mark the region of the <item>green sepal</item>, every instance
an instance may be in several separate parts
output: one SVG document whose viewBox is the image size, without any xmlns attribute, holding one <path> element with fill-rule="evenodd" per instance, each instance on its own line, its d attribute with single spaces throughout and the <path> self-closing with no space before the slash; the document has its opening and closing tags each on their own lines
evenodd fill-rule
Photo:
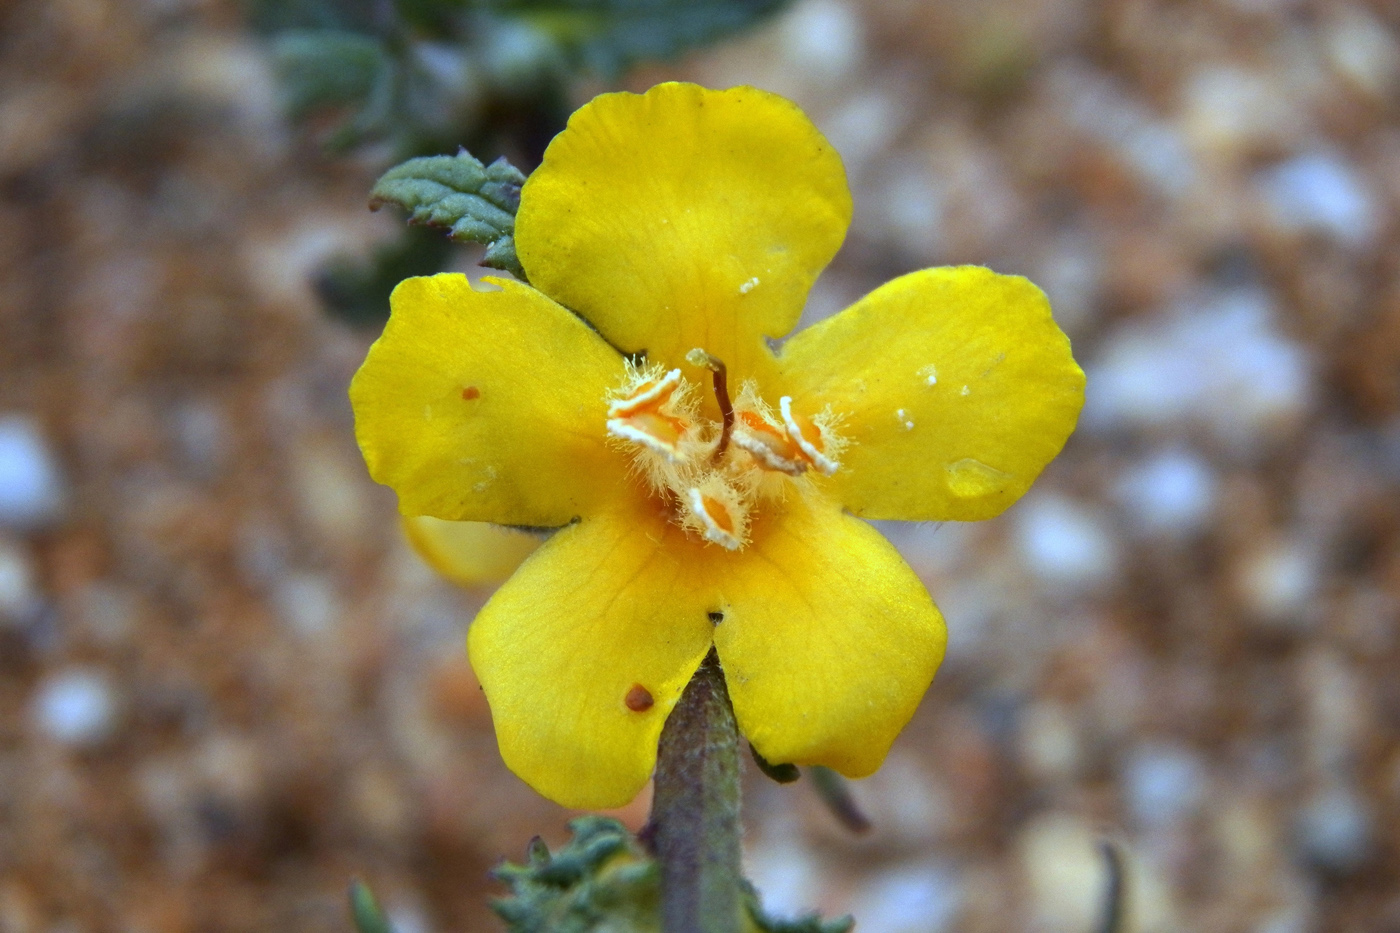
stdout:
<svg viewBox="0 0 1400 933">
<path fill-rule="evenodd" d="M 795 782 L 800 779 L 801 773 L 797 766 L 789 763 L 779 764 L 772 764 L 760 754 L 751 743 L 749 746 L 752 758 L 762 773 L 779 784 L 787 784 Z"/>
<path fill-rule="evenodd" d="M 525 176 L 502 157 L 486 166 L 462 149 L 456 156 L 430 156 L 411 159 L 391 169 L 382 176 L 372 190 L 370 205 L 373 210 L 385 204 L 394 204 L 409 212 L 412 222 L 446 230 L 453 241 L 484 244 L 487 248 L 482 264 L 509 272 L 524 281 L 525 277 L 514 248 L 513 237 L 515 217 Z"/>
</svg>

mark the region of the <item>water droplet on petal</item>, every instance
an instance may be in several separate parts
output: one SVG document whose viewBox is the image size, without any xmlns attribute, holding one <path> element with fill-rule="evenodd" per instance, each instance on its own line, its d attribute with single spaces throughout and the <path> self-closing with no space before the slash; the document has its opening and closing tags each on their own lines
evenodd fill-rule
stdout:
<svg viewBox="0 0 1400 933">
<path fill-rule="evenodd" d="M 948 481 L 950 491 L 959 498 L 975 498 L 998 493 L 1007 487 L 1013 478 L 1010 474 L 996 469 L 973 458 L 964 458 L 947 465 Z"/>
</svg>

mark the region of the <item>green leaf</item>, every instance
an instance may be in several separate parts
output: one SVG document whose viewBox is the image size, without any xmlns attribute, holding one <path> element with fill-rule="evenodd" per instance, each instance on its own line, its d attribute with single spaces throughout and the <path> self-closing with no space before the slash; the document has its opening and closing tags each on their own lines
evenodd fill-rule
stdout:
<svg viewBox="0 0 1400 933">
<path fill-rule="evenodd" d="M 504 920 L 510 933 L 659 933 L 658 868 L 630 833 L 614 819 L 591 815 L 570 822 L 574 839 L 553 855 L 537 838 L 530 843 L 525 864 L 503 863 L 492 875 L 507 886 L 511 894 L 492 903 L 493 910 Z"/>
<path fill-rule="evenodd" d="M 553 855 L 538 838 L 531 841 L 524 864 L 503 863 L 492 875 L 508 887 L 509 895 L 494 901 L 491 908 L 505 921 L 508 933 L 660 933 L 660 867 L 634 836 L 614 819 L 593 815 L 571 821 L 574 838 Z M 762 908 L 758 894 L 748 882 L 740 882 L 743 911 L 742 933 L 848 933 L 854 924 L 850 916 L 827 921 L 812 913 L 791 920 L 769 916 Z"/>
<path fill-rule="evenodd" d="M 394 933 L 393 929 L 384 917 L 372 892 L 363 882 L 356 880 L 351 885 L 349 892 L 350 911 L 358 933 Z"/>
<path fill-rule="evenodd" d="M 525 176 L 502 158 L 486 166 L 462 149 L 456 156 L 431 156 L 412 159 L 384 173 L 373 189 L 370 204 L 373 210 L 387 203 L 399 206 L 410 213 L 412 222 L 447 230 L 450 238 L 459 242 L 473 242 L 487 245 L 487 252 L 482 264 L 510 272 L 523 281 L 525 276 L 515 252 L 513 241 L 514 220 Z"/>
<path fill-rule="evenodd" d="M 790 0 L 496 0 L 486 5 L 501 14 L 520 17 L 547 33 L 574 53 L 581 67 L 613 78 L 632 65 L 646 60 L 665 60 L 752 26 L 790 4 Z"/>
</svg>

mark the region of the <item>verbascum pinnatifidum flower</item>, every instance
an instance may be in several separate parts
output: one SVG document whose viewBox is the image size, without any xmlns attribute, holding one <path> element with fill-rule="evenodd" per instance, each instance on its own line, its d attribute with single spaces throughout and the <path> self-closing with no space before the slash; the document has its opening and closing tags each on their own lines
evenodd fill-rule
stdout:
<svg viewBox="0 0 1400 933">
<path fill-rule="evenodd" d="M 470 656 L 489 701 L 503 760 L 540 793 L 568 806 L 602 808 L 628 802 L 649 779 L 665 719 L 704 657 L 717 650 L 741 731 L 771 763 L 822 764 L 854 778 L 874 772 L 913 713 L 944 655 L 945 625 L 921 581 L 866 519 L 973 520 L 994 517 L 1022 495 L 1071 434 L 1082 403 L 1084 378 L 1042 292 L 1027 280 L 971 266 L 922 270 L 899 278 L 772 349 L 797 321 L 812 283 L 845 238 L 852 205 L 839 155 L 794 104 L 749 86 L 720 91 L 671 82 L 641 94 L 605 94 L 576 112 L 524 186 L 515 231 L 517 253 L 531 285 L 496 278 L 479 291 L 458 273 L 408 279 L 393 294 L 391 318 L 350 388 L 359 441 L 374 479 L 395 489 L 404 515 L 558 528 L 485 605 L 469 631 Z"/>
</svg>

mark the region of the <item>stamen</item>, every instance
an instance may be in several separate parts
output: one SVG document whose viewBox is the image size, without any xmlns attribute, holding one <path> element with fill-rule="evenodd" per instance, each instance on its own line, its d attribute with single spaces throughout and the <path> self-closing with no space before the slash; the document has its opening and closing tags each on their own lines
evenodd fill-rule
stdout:
<svg viewBox="0 0 1400 933">
<path fill-rule="evenodd" d="M 717 402 L 722 416 L 722 429 L 719 442 L 712 456 L 713 460 L 717 461 L 722 457 L 730 442 L 735 420 L 735 415 L 727 385 L 727 372 L 725 364 L 702 349 L 696 348 L 688 353 L 686 359 L 693 365 L 710 369 L 713 375 L 712 379 Z"/>
<path fill-rule="evenodd" d="M 780 399 L 780 410 L 790 439 L 800 447 L 802 451 L 818 470 L 825 475 L 831 475 L 839 468 L 839 464 L 824 454 L 822 450 L 822 432 L 820 427 L 813 421 L 803 416 L 794 414 L 791 407 L 792 397 L 785 396 Z"/>
<path fill-rule="evenodd" d="M 699 522 L 704 538 L 729 550 L 738 550 L 743 544 L 735 519 L 726 505 L 714 497 L 706 495 L 698 488 L 691 488 L 688 493 L 690 512 Z"/>
<path fill-rule="evenodd" d="M 744 410 L 738 414 L 740 430 L 736 431 L 733 439 L 735 445 L 749 453 L 765 468 L 799 477 L 808 467 L 796 457 L 801 453 L 778 426 L 772 424 L 756 412 Z"/>
<path fill-rule="evenodd" d="M 643 383 L 629 396 L 615 400 L 610 404 L 608 415 L 610 419 L 627 418 L 641 410 L 649 408 L 655 410 L 668 401 L 682 381 L 680 369 L 673 369 L 658 380 L 650 380 Z"/>
<path fill-rule="evenodd" d="M 679 463 L 688 458 L 682 443 L 690 432 L 691 422 L 677 406 L 681 401 L 683 380 L 679 368 L 663 374 L 640 379 L 639 383 L 629 394 L 611 401 L 608 411 L 607 430 L 614 436 L 633 442 L 661 455 L 670 463 Z"/>
<path fill-rule="evenodd" d="M 653 412 L 642 412 L 629 418 L 609 419 L 606 424 L 608 431 L 617 437 L 637 443 L 664 456 L 671 462 L 681 462 L 684 458 L 680 448 L 680 441 L 686 430 L 685 422 Z"/>
</svg>

